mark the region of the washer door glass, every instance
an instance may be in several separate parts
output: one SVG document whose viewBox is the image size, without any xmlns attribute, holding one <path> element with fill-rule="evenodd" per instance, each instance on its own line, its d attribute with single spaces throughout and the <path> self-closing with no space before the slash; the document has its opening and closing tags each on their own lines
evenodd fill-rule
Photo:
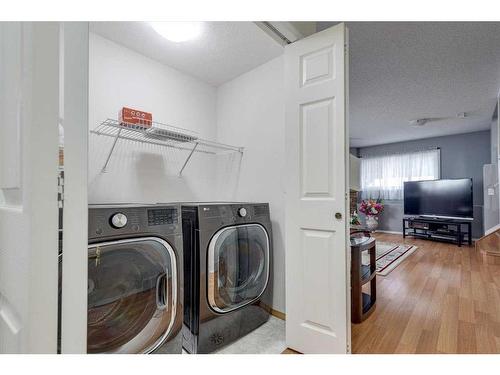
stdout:
<svg viewBox="0 0 500 375">
<path fill-rule="evenodd" d="M 88 353 L 145 353 L 150 352 L 162 344 L 167 337 L 173 325 L 177 300 L 177 275 L 175 254 L 171 246 L 162 239 L 151 237 L 134 239 L 102 243 L 89 246 L 88 259 L 88 314 L 87 347 Z"/>
<path fill-rule="evenodd" d="M 208 263 L 208 300 L 210 305 L 216 312 L 223 313 L 231 311 L 251 303 L 260 297 L 267 285 L 269 277 L 269 238 L 264 226 L 256 224 L 243 225 L 224 228 L 215 234 L 209 245 Z"/>
</svg>

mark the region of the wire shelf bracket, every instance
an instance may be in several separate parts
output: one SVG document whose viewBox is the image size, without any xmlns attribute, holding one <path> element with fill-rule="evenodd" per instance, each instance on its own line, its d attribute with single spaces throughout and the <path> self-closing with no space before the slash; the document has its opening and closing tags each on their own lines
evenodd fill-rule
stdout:
<svg viewBox="0 0 500 375">
<path fill-rule="evenodd" d="M 179 176 L 181 176 L 183 171 L 188 163 L 191 157 L 195 151 L 198 145 L 197 141 L 194 145 L 193 149 L 191 151 L 185 161 L 179 172 Z"/>
<path fill-rule="evenodd" d="M 156 122 L 151 122 L 147 124 L 133 124 L 111 119 L 106 119 L 90 132 L 95 135 L 109 137 L 114 139 L 104 164 L 100 173 L 106 173 L 111 158 L 119 140 L 123 140 L 172 148 L 189 151 L 189 152 L 178 174 L 181 176 L 192 157 L 195 152 L 215 155 L 223 153 L 229 153 L 236 152 L 243 154 L 244 148 L 207 140 L 198 137 L 197 133 L 181 128 Z"/>
<path fill-rule="evenodd" d="M 109 152 L 104 165 L 101 171 L 103 172 L 101 173 L 106 173 L 106 169 L 110 160 L 112 154 L 115 148 L 117 142 L 119 138 L 121 132 L 121 128 L 117 133 L 114 140 L 111 148 Z"/>
</svg>

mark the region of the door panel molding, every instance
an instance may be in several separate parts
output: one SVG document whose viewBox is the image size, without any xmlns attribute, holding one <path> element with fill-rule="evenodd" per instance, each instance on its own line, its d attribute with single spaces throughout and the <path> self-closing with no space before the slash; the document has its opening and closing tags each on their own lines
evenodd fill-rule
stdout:
<svg viewBox="0 0 500 375">
<path fill-rule="evenodd" d="M 2 22 L 0 26 L 0 153 L 0 207 L 22 207 L 22 135 L 23 107 L 30 90 L 28 84 L 30 76 L 27 64 L 29 41 L 25 41 L 27 34 L 24 30 L 25 26 L 19 22 L 8 23 Z"/>
<path fill-rule="evenodd" d="M 335 46 L 329 46 L 319 50 L 308 53 L 300 57 L 300 67 L 302 80 L 301 81 L 301 86 L 303 87 L 314 84 L 323 82 L 330 79 L 335 79 L 335 55 L 333 53 Z"/>
<path fill-rule="evenodd" d="M 303 198 L 313 198 L 317 197 L 326 198 L 333 198 L 333 191 L 334 167 L 332 163 L 333 150 L 330 140 L 332 136 L 333 118 L 335 110 L 335 98 L 330 97 L 317 101 L 306 103 L 300 105 L 301 113 L 301 147 L 300 151 L 301 162 L 302 192 Z"/>
</svg>

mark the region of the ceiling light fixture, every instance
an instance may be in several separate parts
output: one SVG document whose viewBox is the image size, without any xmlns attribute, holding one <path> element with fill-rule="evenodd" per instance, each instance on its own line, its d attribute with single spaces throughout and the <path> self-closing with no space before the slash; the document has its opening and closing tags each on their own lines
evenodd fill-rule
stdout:
<svg viewBox="0 0 500 375">
<path fill-rule="evenodd" d="M 165 38 L 169 40 L 177 43 L 195 39 L 201 34 L 203 27 L 203 22 L 149 22 L 150 26 L 160 35 Z"/>
</svg>

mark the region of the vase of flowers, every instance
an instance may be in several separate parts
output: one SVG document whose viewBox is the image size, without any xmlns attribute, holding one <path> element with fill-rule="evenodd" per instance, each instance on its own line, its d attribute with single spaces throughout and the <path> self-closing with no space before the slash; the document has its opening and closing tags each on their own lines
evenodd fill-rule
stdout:
<svg viewBox="0 0 500 375">
<path fill-rule="evenodd" d="M 375 200 L 369 199 L 367 200 L 363 200 L 360 205 L 359 210 L 362 213 L 366 216 L 366 226 L 368 230 L 373 231 L 377 230 L 378 224 L 378 215 L 383 211 L 384 205 L 380 199 Z"/>
</svg>

